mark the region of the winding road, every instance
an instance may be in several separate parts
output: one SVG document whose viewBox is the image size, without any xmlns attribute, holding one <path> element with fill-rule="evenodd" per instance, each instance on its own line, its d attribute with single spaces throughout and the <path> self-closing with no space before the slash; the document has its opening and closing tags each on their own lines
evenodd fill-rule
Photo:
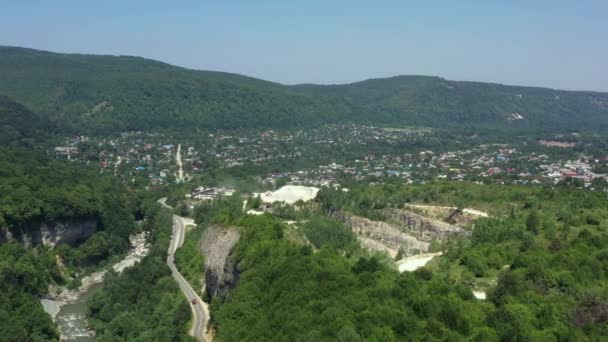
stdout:
<svg viewBox="0 0 608 342">
<path fill-rule="evenodd" d="M 173 277 L 189 302 L 193 316 L 193 323 L 189 334 L 200 341 L 206 341 L 210 339 L 205 337 L 209 316 L 208 305 L 200 297 L 183 276 L 179 272 L 174 262 L 174 255 L 177 249 L 183 245 L 185 234 L 186 225 L 195 225 L 194 220 L 174 215 L 173 216 L 173 231 L 171 240 L 168 251 L 167 264 L 171 270 Z M 166 197 L 157 201 L 166 208 L 172 208 L 166 204 Z M 193 299 L 195 299 L 195 303 L 192 303 Z"/>
</svg>

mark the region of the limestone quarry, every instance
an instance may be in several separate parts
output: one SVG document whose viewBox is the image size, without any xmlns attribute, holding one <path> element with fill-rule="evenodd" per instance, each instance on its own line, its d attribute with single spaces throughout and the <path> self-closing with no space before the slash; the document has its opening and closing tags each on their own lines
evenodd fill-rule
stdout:
<svg viewBox="0 0 608 342">
<path fill-rule="evenodd" d="M 297 185 L 286 185 L 277 190 L 273 192 L 255 193 L 252 195 L 255 197 L 259 195 L 262 201 L 265 203 L 284 202 L 288 204 L 293 204 L 300 200 L 305 202 L 311 200 L 315 198 L 320 188 Z"/>
<path fill-rule="evenodd" d="M 446 241 L 450 239 L 451 236 L 462 235 L 466 236 L 470 235 L 470 232 L 458 226 L 435 219 L 424 216 L 402 209 L 388 209 L 383 211 L 388 221 L 396 224 L 405 229 L 410 233 L 413 234 L 424 241 L 430 241 L 434 239 L 442 241 Z"/>
<path fill-rule="evenodd" d="M 444 242 L 456 236 L 470 236 L 470 231 L 458 226 L 402 209 L 386 209 L 381 212 L 387 221 L 376 221 L 340 211 L 334 211 L 329 215 L 350 227 L 363 247 L 372 252 L 384 252 L 392 258 L 396 258 L 400 251 L 406 256 L 395 263 L 400 272 L 413 271 L 423 266 L 441 253 L 429 253 L 430 242 L 434 240 Z"/>
<path fill-rule="evenodd" d="M 335 212 L 332 216 L 351 228 L 363 246 L 369 250 L 374 251 L 386 251 L 390 256 L 395 257 L 400 249 L 404 250 L 409 254 L 416 254 L 422 251 L 424 252 L 428 250 L 429 242 L 420 240 L 414 236 L 405 232 L 401 227 L 390 223 L 379 221 L 373 221 L 366 218 L 353 215 L 345 214 L 341 212 Z"/>
</svg>

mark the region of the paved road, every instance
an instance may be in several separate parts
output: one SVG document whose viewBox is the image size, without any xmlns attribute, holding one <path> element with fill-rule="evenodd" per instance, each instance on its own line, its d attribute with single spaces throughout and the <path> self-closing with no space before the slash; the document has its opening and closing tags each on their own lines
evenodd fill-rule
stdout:
<svg viewBox="0 0 608 342">
<path fill-rule="evenodd" d="M 206 341 L 205 336 L 209 314 L 207 305 L 179 272 L 176 267 L 174 261 L 174 255 L 176 250 L 183 245 L 185 234 L 185 229 L 187 225 L 194 225 L 193 219 L 184 218 L 173 214 L 173 231 L 168 253 L 167 264 L 171 269 L 173 277 L 176 281 L 189 302 L 193 315 L 193 324 L 189 334 L 200 341 Z M 165 203 L 166 199 L 162 199 L 158 202 L 168 207 Z M 192 299 L 196 299 L 196 304 L 192 304 Z"/>
</svg>

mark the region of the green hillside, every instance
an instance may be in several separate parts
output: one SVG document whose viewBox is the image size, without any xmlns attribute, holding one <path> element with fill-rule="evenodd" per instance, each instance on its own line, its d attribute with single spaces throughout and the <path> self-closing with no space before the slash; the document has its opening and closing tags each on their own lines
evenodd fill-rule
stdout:
<svg viewBox="0 0 608 342">
<path fill-rule="evenodd" d="M 468 127 L 485 127 L 534 129 L 539 128 L 547 129 L 608 128 L 608 93 L 563 91 L 544 88 L 510 86 L 488 83 L 451 81 L 436 77 L 420 76 L 398 76 L 390 78 L 369 80 L 346 85 L 321 86 L 311 85 L 297 86 L 309 94 L 330 95 L 342 98 L 356 108 L 357 119 L 362 121 L 427 125 L 437 127 L 463 126 Z"/>
<path fill-rule="evenodd" d="M 5 96 L 0 96 L 0 144 L 4 146 L 9 145 L 21 145 L 31 140 L 41 129 L 45 128 L 43 122 L 45 121 L 22 105 Z"/>
<path fill-rule="evenodd" d="M 12 97 L 35 111 L 43 114 L 65 130 L 78 131 L 83 129 L 112 131 L 169 128 L 183 128 L 304 127 L 343 121 L 393 125 L 422 125 L 438 127 L 506 128 L 531 129 L 608 129 L 608 93 L 563 91 L 541 88 L 519 87 L 483 83 L 450 81 L 436 77 L 408 76 L 369 80 L 345 85 L 308 85 L 288 86 L 229 73 L 190 70 L 139 57 L 62 54 L 12 47 L 0 47 L 0 93 Z"/>
<path fill-rule="evenodd" d="M 246 126 L 284 126 L 317 124 L 338 118 L 341 113 L 345 113 L 345 106 L 331 103 L 333 99 L 324 102 L 281 85 L 233 74 L 189 70 L 137 57 L 124 57 L 60 54 L 18 48 L 0 47 L 0 92 L 28 105 L 35 111 L 46 114 L 50 120 L 72 129 L 84 127 L 97 129 L 130 130 L 164 128 L 234 128 Z"/>
<path fill-rule="evenodd" d="M 136 210 L 135 197 L 132 190 L 110 176 L 100 175 L 97 170 L 50 158 L 40 149 L 32 148 L 33 143 L 44 144 L 48 127 L 43 119 L 20 104 L 6 97 L 0 97 L 0 341 L 58 341 L 58 332 L 49 315 L 45 313 L 39 299 L 46 294 L 50 285 L 70 285 L 87 269 L 94 268 L 106 262 L 112 257 L 125 252 L 130 246 L 129 237 L 137 228 L 133 214 Z M 77 241 L 72 245 L 61 243 L 53 249 L 33 243 L 35 235 L 42 234 L 43 223 L 50 225 L 56 222 L 77 222 L 81 220 L 97 221 L 98 230 L 85 241 Z M 61 227 L 65 231 L 71 230 L 77 234 L 80 229 L 77 225 L 67 223 Z"/>
</svg>

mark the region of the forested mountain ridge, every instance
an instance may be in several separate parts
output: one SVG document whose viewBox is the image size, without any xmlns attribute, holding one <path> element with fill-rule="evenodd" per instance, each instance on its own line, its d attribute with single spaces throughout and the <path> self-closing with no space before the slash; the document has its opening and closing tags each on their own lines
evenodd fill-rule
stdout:
<svg viewBox="0 0 608 342">
<path fill-rule="evenodd" d="M 425 76 L 400 76 L 341 85 L 304 85 L 288 86 L 230 73 L 191 70 L 139 57 L 63 54 L 13 47 L 0 47 L 0 93 L 14 98 L 69 132 L 87 129 L 95 131 L 141 130 L 163 128 L 177 128 L 230 129 L 244 127 L 304 127 L 345 121 L 392 125 L 422 125 L 434 127 L 506 128 L 559 130 L 568 129 L 608 129 L 608 93 L 571 91 L 471 82 L 460 82 Z"/>
<path fill-rule="evenodd" d="M 139 130 L 161 128 L 232 128 L 258 126 L 282 127 L 325 123 L 349 112 L 345 103 L 334 104 L 334 98 L 324 101 L 282 85 L 228 73 L 190 70 L 138 57 L 60 54 L 20 48 L 0 47 L 0 92 L 28 105 L 35 111 L 43 113 L 66 129 L 78 130 L 84 127 L 96 130 Z"/>
<path fill-rule="evenodd" d="M 0 95 L 0 144 L 5 146 L 8 145 L 20 145 L 26 143 L 36 136 L 37 133 L 45 127 L 45 120 L 33 113 L 21 104 L 16 102 L 5 96 Z"/>
<path fill-rule="evenodd" d="M 547 88 L 512 86 L 491 83 L 452 81 L 437 77 L 419 76 L 398 76 L 384 79 L 372 79 L 345 85 L 320 86 L 316 85 L 302 85 L 297 87 L 311 94 L 321 94 L 341 97 L 355 108 L 361 121 L 425 125 L 435 127 L 461 126 L 466 127 L 525 128 L 560 129 L 569 128 L 574 129 L 608 127 L 608 93 L 556 90 Z"/>
</svg>

